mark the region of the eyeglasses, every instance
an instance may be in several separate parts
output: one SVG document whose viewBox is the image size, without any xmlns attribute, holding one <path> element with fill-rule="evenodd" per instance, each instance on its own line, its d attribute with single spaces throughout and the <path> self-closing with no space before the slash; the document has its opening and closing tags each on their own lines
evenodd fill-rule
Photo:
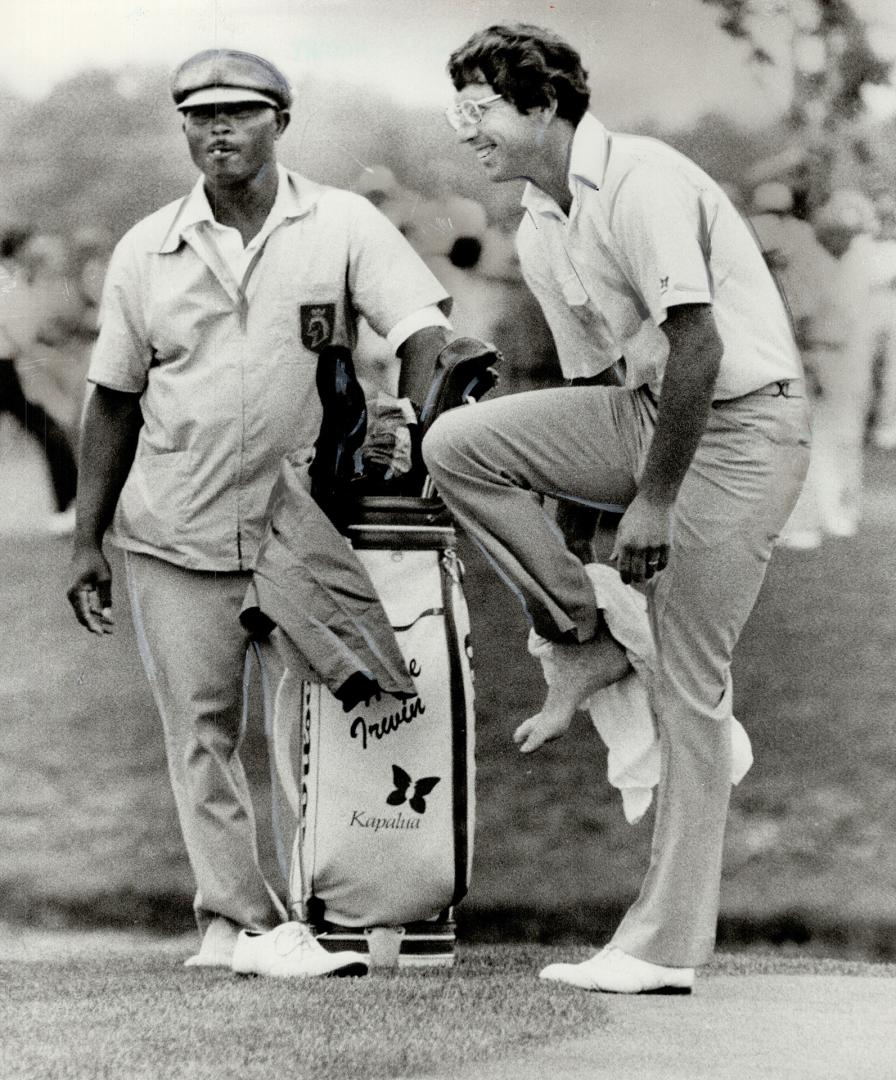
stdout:
<svg viewBox="0 0 896 1080">
<path fill-rule="evenodd" d="M 482 120 L 485 110 L 485 106 L 492 104 L 502 98 L 502 94 L 496 94 L 492 96 L 480 99 L 467 99 L 448 107 L 445 111 L 446 118 L 450 126 L 455 130 L 460 130 L 463 125 L 478 125 Z"/>
</svg>

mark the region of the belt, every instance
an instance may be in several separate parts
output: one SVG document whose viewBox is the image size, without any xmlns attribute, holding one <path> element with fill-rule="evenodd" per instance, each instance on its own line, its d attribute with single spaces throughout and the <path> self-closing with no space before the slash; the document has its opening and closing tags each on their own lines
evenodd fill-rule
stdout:
<svg viewBox="0 0 896 1080">
<path fill-rule="evenodd" d="M 803 379 L 790 379 L 773 382 L 754 391 L 752 393 L 760 396 L 794 398 L 801 398 L 805 396 L 805 385 Z"/>
</svg>

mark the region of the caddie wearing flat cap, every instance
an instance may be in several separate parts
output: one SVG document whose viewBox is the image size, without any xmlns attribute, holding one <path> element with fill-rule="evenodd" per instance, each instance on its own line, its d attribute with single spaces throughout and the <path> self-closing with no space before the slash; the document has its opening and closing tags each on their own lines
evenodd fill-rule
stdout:
<svg viewBox="0 0 896 1080">
<path fill-rule="evenodd" d="M 163 724 L 172 786 L 196 884 L 195 908 L 202 944 L 188 965 L 230 966 L 238 933 L 282 930 L 286 912 L 259 868 L 253 811 L 239 754 L 243 720 L 243 670 L 249 638 L 237 619 L 263 532 L 267 500 L 285 454 L 309 460 L 323 417 L 315 380 L 318 358 L 325 345 L 354 346 L 359 315 L 387 339 L 403 363 L 398 392 L 419 402 L 448 333 L 449 297 L 395 228 L 363 197 L 313 182 L 277 164 L 275 146 L 289 123 L 292 95 L 286 77 L 265 58 L 230 49 L 203 51 L 185 61 L 173 74 L 172 93 L 192 159 L 202 174 L 192 191 L 137 223 L 120 241 L 111 260 L 103 302 L 103 321 L 88 376 L 93 386 L 85 417 L 70 600 L 80 623 L 97 635 L 113 632 L 111 571 L 101 547 L 108 528 L 124 554 L 125 576 L 140 652 Z M 360 973 L 351 956 L 327 954 L 298 924 L 289 923 L 294 936 L 280 944 L 295 958 L 292 975 Z"/>
</svg>

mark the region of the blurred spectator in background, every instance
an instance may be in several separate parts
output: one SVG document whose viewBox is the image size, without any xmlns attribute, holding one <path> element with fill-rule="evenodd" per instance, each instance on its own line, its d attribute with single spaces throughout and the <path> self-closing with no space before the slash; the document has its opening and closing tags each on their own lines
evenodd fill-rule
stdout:
<svg viewBox="0 0 896 1080">
<path fill-rule="evenodd" d="M 854 536 L 860 521 L 865 433 L 871 406 L 874 356 L 871 306 L 872 289 L 879 274 L 869 250 L 869 239 L 877 227 L 873 204 L 858 191 L 839 189 L 815 214 L 812 221 L 819 240 L 832 257 L 829 271 L 824 275 L 825 285 L 808 328 L 809 363 L 817 378 L 820 391 L 815 410 L 812 470 L 822 527 L 832 535 L 842 537 Z"/>
<path fill-rule="evenodd" d="M 64 248 L 49 237 L 36 237 L 25 229 L 9 229 L 0 236 L 0 414 L 10 414 L 40 445 L 46 458 L 56 511 L 47 524 L 50 531 L 63 534 L 73 529 L 77 472 L 73 448 L 63 428 L 34 390 L 41 381 L 41 371 L 35 355 L 44 347 L 53 347 L 68 326 L 69 299 L 62 280 L 65 270 Z"/>
<path fill-rule="evenodd" d="M 431 198 L 404 188 L 388 167 L 377 165 L 363 168 L 352 188 L 369 199 L 403 233 L 453 298 L 452 322 L 458 334 L 478 337 L 494 344 L 506 359 L 501 371 L 500 394 L 561 382 L 555 348 L 541 311 L 523 280 L 514 243 L 515 219 L 506 227 L 489 223 L 485 208 L 477 201 L 451 193 Z M 394 394 L 399 369 L 392 350 L 364 323 L 360 324 L 355 366 L 368 397 L 379 388 Z"/>
<path fill-rule="evenodd" d="M 809 220 L 813 214 L 830 196 L 837 153 L 831 140 L 813 140 L 808 146 L 801 140 L 791 140 L 784 149 L 754 163 L 747 173 L 746 179 L 749 185 L 754 188 L 767 182 L 780 182 L 786 184 L 792 193 L 793 201 L 792 213 L 798 220 Z"/>
<path fill-rule="evenodd" d="M 818 375 L 813 370 L 814 351 L 808 347 L 810 327 L 825 302 L 828 285 L 835 275 L 836 267 L 833 258 L 820 243 L 811 224 L 794 216 L 794 195 L 788 185 L 780 181 L 767 181 L 757 186 L 749 201 L 749 219 L 767 264 L 775 277 L 789 310 L 813 402 L 820 394 Z M 778 541 L 781 546 L 804 550 L 819 547 L 822 537 L 822 524 L 819 504 L 817 467 L 819 460 L 813 447 L 813 460 L 797 504 Z"/>
<path fill-rule="evenodd" d="M 732 182 L 721 182 L 719 185 L 732 204 L 742 216 L 747 215 L 751 208 L 748 204 L 743 188 L 739 184 Z"/>
<path fill-rule="evenodd" d="M 492 341 L 494 328 L 503 302 L 503 294 L 500 284 L 481 275 L 478 269 L 483 249 L 483 240 L 488 224 L 486 210 L 476 201 L 455 196 L 426 202 L 410 224 L 408 236 L 431 270 L 454 299 L 452 321 L 457 333 Z"/>
<path fill-rule="evenodd" d="M 876 200 L 878 227 L 872 260 L 875 268 L 875 278 L 872 292 L 870 316 L 872 339 L 871 347 L 878 351 L 879 361 L 878 397 L 875 403 L 870 439 L 878 448 L 888 450 L 896 449 L 896 198 L 888 194 Z"/>
<path fill-rule="evenodd" d="M 772 271 L 786 300 L 798 341 L 804 349 L 808 322 L 817 309 L 819 302 L 818 290 L 823 280 L 829 261 L 810 224 L 796 217 L 793 212 L 794 200 L 792 190 L 783 182 L 768 182 L 758 186 L 751 195 L 749 220 L 758 238 L 766 263 Z"/>
<path fill-rule="evenodd" d="M 382 165 L 377 165 L 364 168 L 353 186 L 353 190 L 364 196 L 375 206 L 380 207 L 399 192 L 399 186 L 395 176 L 391 169 Z"/>
<path fill-rule="evenodd" d="M 82 228 L 75 232 L 71 240 L 68 271 L 71 294 L 74 300 L 72 315 L 64 341 L 59 345 L 52 367 L 56 379 L 70 403 L 69 417 L 79 428 L 87 389 L 87 374 L 91 352 L 99 331 L 99 312 L 104 279 L 114 245 L 114 238 L 108 230 L 102 227 L 95 226 Z"/>
<path fill-rule="evenodd" d="M 76 444 L 87 386 L 86 375 L 92 346 L 97 337 L 100 297 L 107 264 L 114 243 L 111 235 L 101 227 L 86 227 L 76 231 L 70 239 L 54 236 L 37 237 L 29 247 L 32 304 L 36 314 L 36 332 L 25 363 L 20 364 L 27 396 L 41 403 L 63 427 L 72 442 Z"/>
<path fill-rule="evenodd" d="M 98 336 L 99 309 L 106 272 L 114 245 L 114 239 L 109 230 L 102 227 L 84 227 L 74 234 L 71 245 L 71 260 L 73 275 L 83 306 L 78 326 L 78 333 L 91 342 Z"/>
<path fill-rule="evenodd" d="M 562 376 L 553 339 L 542 311 L 523 279 L 514 239 L 518 221 L 514 220 L 505 227 L 493 226 L 488 228 L 482 238 L 482 252 L 477 269 L 482 278 L 498 283 L 501 289 L 501 299 L 493 330 L 493 340 L 508 362 L 502 367 L 501 389 L 505 394 L 562 383 Z"/>
</svg>

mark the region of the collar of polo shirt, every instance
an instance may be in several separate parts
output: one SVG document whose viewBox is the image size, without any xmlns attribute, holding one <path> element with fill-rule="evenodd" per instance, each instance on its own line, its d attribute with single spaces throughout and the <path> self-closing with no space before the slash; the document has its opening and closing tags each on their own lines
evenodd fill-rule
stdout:
<svg viewBox="0 0 896 1080">
<path fill-rule="evenodd" d="M 573 181 L 578 180 L 597 190 L 602 186 L 606 171 L 611 135 L 600 121 L 590 113 L 585 113 L 577 126 L 572 143 L 569 170 L 569 189 L 575 195 Z M 533 214 L 558 214 L 558 207 L 552 198 L 531 183 L 527 183 L 520 204 Z"/>
</svg>

